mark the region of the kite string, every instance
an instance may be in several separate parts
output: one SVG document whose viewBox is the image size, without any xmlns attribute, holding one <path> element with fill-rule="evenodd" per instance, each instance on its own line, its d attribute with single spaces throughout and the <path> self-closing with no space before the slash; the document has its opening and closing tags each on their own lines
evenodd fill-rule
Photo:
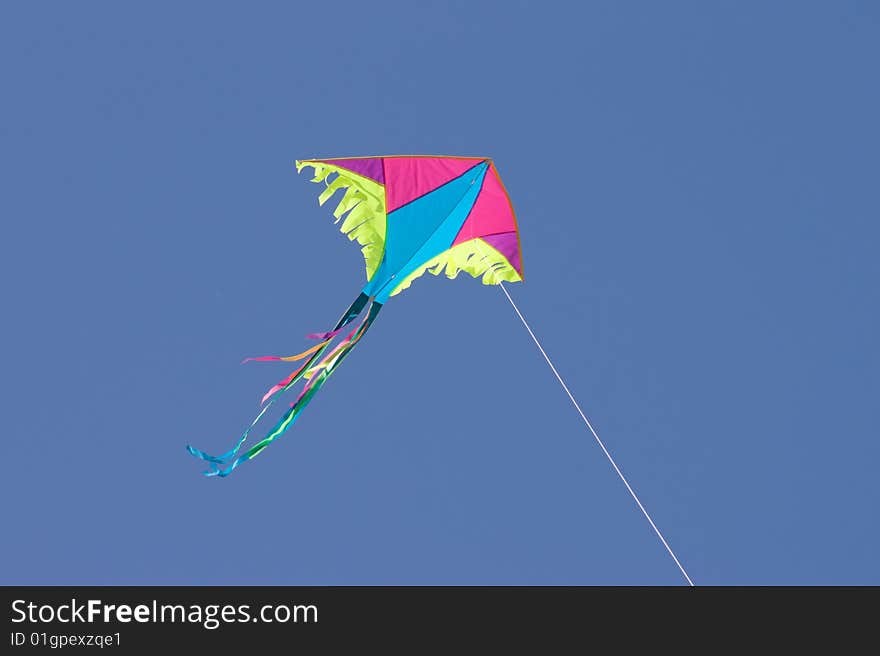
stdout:
<svg viewBox="0 0 880 656">
<path fill-rule="evenodd" d="M 505 287 L 500 280 L 499 285 L 513 308 L 559 382 L 614 469 L 635 501 L 641 511 L 691 587 L 695 585 L 685 569 L 671 548 L 620 469 L 572 394 L 561 376 Z"/>
</svg>

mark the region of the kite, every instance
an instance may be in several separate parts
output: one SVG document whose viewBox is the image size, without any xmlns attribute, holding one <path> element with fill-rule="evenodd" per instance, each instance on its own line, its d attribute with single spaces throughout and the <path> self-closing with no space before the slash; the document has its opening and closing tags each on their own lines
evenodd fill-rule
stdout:
<svg viewBox="0 0 880 656">
<path fill-rule="evenodd" d="M 326 185 L 318 199 L 320 206 L 342 191 L 333 214 L 342 233 L 360 245 L 365 261 L 367 283 L 331 331 L 306 335 L 319 341 L 315 346 L 297 355 L 254 357 L 244 361 L 304 362 L 296 370 L 269 389 L 261 400 L 262 409 L 231 450 L 216 457 L 187 445 L 189 453 L 209 463 L 206 476 L 227 476 L 242 463 L 255 457 L 290 428 L 333 372 L 363 338 L 390 297 L 399 294 L 426 272 L 454 279 L 462 270 L 487 285 L 523 281 L 521 248 L 514 210 L 493 161 L 488 158 L 433 156 L 390 156 L 303 160 L 296 162 L 297 173 L 308 166 L 314 170 L 313 182 Z M 297 398 L 267 435 L 243 453 L 238 455 L 253 428 L 271 405 L 302 378 L 306 381 Z M 356 328 L 334 345 L 334 340 L 345 327 L 363 314 Z"/>
</svg>

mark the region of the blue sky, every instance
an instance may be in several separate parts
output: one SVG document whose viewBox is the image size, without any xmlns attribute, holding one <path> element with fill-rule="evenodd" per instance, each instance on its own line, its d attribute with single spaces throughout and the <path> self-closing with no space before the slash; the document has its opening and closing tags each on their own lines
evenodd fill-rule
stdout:
<svg viewBox="0 0 880 656">
<path fill-rule="evenodd" d="M 245 355 L 295 352 L 341 313 L 364 283 L 362 258 L 316 203 L 316 188 L 292 169 L 296 158 L 405 153 L 493 156 L 518 212 L 527 282 L 509 289 L 696 584 L 880 584 L 878 393 L 880 158 L 880 12 L 872 2 L 626 3 L 516 2 L 342 3 L 24 4 L 3 7 L 0 26 L 2 214 L 3 362 L 0 391 L 4 433 L 4 539 L 0 542 L 1 584 L 681 584 L 682 577 L 584 427 L 498 288 L 425 276 L 389 302 L 371 331 L 287 436 L 227 480 L 205 479 L 183 445 L 223 451 L 254 414 L 258 398 L 287 368 L 238 364 Z"/>
</svg>

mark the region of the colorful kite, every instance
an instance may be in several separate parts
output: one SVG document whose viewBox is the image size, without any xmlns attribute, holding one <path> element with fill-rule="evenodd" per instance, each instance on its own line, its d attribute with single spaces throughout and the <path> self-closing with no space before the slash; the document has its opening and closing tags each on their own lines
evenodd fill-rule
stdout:
<svg viewBox="0 0 880 656">
<path fill-rule="evenodd" d="M 326 184 L 318 199 L 321 206 L 339 191 L 344 191 L 333 214 L 343 233 L 361 245 L 366 264 L 366 286 L 330 332 L 307 335 L 320 343 L 298 355 L 248 358 L 257 361 L 306 361 L 300 367 L 269 390 L 261 401 L 263 408 L 230 451 L 215 457 L 187 445 L 189 453 L 211 464 L 207 476 L 226 476 L 242 463 L 253 458 L 288 429 L 333 372 L 364 336 L 389 298 L 410 287 L 413 281 L 426 272 L 454 279 L 462 270 L 490 285 L 523 280 L 521 250 L 515 216 L 509 198 L 492 161 L 486 158 L 421 156 L 392 156 L 296 161 L 297 172 L 308 166 L 315 170 L 313 182 Z M 307 380 L 300 394 L 273 429 L 242 455 L 237 455 L 254 426 L 279 396 L 302 378 Z M 354 330 L 331 348 L 334 337 L 363 312 L 365 317 Z"/>
</svg>

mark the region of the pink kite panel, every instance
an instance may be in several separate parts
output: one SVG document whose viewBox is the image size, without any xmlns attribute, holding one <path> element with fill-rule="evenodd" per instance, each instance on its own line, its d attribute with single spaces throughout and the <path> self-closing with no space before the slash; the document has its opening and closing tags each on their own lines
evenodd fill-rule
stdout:
<svg viewBox="0 0 880 656">
<path fill-rule="evenodd" d="M 453 245 L 478 237 L 507 232 L 516 232 L 516 224 L 509 200 L 502 186 L 494 165 L 492 165 L 484 180 L 482 189 L 469 215 L 458 234 Z"/>
<path fill-rule="evenodd" d="M 485 160 L 432 157 L 390 157 L 384 159 L 385 171 L 387 212 L 389 213 L 456 178 Z"/>
</svg>

